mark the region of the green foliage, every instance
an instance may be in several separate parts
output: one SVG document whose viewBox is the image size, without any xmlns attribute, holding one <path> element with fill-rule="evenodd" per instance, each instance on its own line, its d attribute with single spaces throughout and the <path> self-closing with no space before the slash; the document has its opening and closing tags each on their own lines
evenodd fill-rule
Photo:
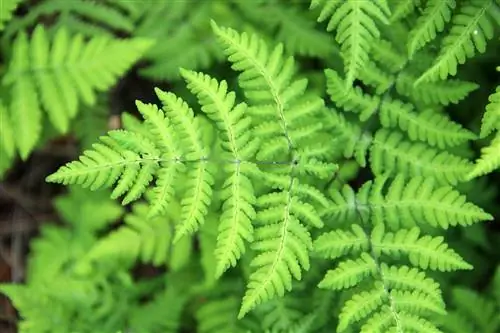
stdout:
<svg viewBox="0 0 500 333">
<path fill-rule="evenodd" d="M 25 284 L 2 284 L 0 288 L 20 312 L 19 332 L 208 332 L 492 332 L 498 331 L 498 275 L 481 294 L 477 281 L 487 281 L 496 267 L 495 245 L 499 239 L 493 223 L 498 191 L 491 181 L 500 165 L 500 122 L 498 82 L 491 83 L 475 66 L 489 72 L 490 61 L 479 53 L 495 54 L 494 36 L 500 23 L 500 5 L 494 0 L 443 1 L 343 0 L 312 0 L 309 8 L 301 1 L 270 0 L 250 1 L 76 1 L 44 0 L 7 24 L 1 37 L 5 67 L 0 69 L 4 88 L 0 93 L 0 173 L 8 169 L 18 153 L 25 161 L 40 143 L 43 136 L 69 135 L 77 140 L 82 154 L 46 177 L 47 182 L 70 185 L 70 192 L 53 201 L 63 225 L 46 224 L 32 243 Z M 127 84 L 140 77 L 134 91 L 148 90 L 131 111 L 122 113 L 119 129 L 108 124 L 107 114 L 128 105 Z M 0 13 L 0 22 L 6 22 L 19 1 L 10 2 Z M 135 63 L 140 63 L 131 78 L 120 80 Z M 495 90 L 482 105 L 480 95 Z M 45 123 L 54 128 L 53 135 L 44 132 Z M 485 139 L 477 149 L 471 142 Z M 476 149 L 482 154 L 474 164 Z M 484 116 L 476 112 L 485 106 Z"/>
<path fill-rule="evenodd" d="M 42 110 L 46 112 L 51 123 L 58 132 L 63 133 L 68 132 L 70 120 L 75 117 L 81 102 L 90 105 L 94 104 L 96 100 L 95 92 L 107 90 L 116 80 L 118 76 L 122 75 L 150 44 L 147 40 L 116 41 L 105 37 L 97 37 L 86 42 L 81 35 L 69 36 L 66 30 L 60 29 L 51 41 L 43 26 L 36 26 L 30 41 L 25 33 L 18 34 L 14 42 L 11 61 L 2 83 L 10 92 L 10 111 L 13 130 L 20 135 L 15 136 L 17 148 L 22 158 L 26 159 L 37 143 L 42 131 Z"/>
</svg>

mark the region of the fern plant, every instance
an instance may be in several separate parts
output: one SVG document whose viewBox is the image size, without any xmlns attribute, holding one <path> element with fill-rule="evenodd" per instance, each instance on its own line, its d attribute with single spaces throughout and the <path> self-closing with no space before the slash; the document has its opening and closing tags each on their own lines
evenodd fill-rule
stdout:
<svg viewBox="0 0 500 333">
<path fill-rule="evenodd" d="M 80 0 L 73 2 L 42 1 L 35 10 L 5 28 L 4 42 L 16 35 L 3 83 L 9 88 L 0 94 L 0 115 L 6 126 L 0 141 L 0 153 L 26 158 L 39 142 L 42 108 L 59 133 L 74 132 L 85 148 L 79 157 L 46 177 L 47 182 L 72 186 L 69 195 L 55 201 L 58 212 L 71 226 L 47 226 L 34 243 L 26 285 L 1 285 L 21 313 L 20 332 L 184 332 L 399 332 L 494 332 L 498 327 L 494 301 L 479 295 L 473 284 L 488 279 L 496 265 L 483 259 L 494 256 L 496 186 L 489 183 L 499 165 L 499 137 L 498 88 L 489 98 L 484 114 L 478 114 L 477 100 L 490 84 L 466 60 L 472 58 L 488 69 L 489 62 L 477 54 L 494 51 L 500 16 L 500 5 L 494 0 L 440 1 L 410 1 L 312 0 L 309 7 L 300 1 L 208 2 L 145 1 L 140 3 L 109 0 L 97 3 Z M 94 129 L 101 133 L 104 126 L 92 120 L 92 108 L 78 108 L 83 103 L 91 107 L 97 104 L 96 91 L 106 91 L 140 57 L 145 60 L 137 75 L 155 81 L 154 95 L 135 100 L 135 110 L 122 114 L 121 125 L 88 144 Z M 30 36 L 17 30 L 31 26 L 44 14 L 54 15 L 49 28 L 37 24 Z M 475 320 L 457 327 L 452 324 L 463 312 Z M 25 126 L 20 119 L 29 111 L 37 121 Z M 483 140 L 481 156 L 475 161 L 475 140 Z M 44 317 L 43 304 L 54 304 L 54 315 Z M 485 313 L 477 314 L 468 304 L 477 304 Z M 113 202 L 132 206 L 126 213 Z M 90 121 L 92 132 L 80 125 Z M 117 39 L 117 32 L 133 37 Z M 65 247 L 65 256 L 55 253 Z M 87 21 L 100 23 L 95 29 Z"/>
</svg>

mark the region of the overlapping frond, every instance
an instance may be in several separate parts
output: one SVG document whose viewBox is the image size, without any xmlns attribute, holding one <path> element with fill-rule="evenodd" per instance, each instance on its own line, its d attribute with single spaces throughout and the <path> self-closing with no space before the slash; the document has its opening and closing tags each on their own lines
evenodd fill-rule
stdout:
<svg viewBox="0 0 500 333">
<path fill-rule="evenodd" d="M 451 146 L 455 146 L 465 142 L 474 138 L 474 134 L 451 120 L 446 114 L 442 114 L 430 109 L 419 112 L 416 111 L 411 104 L 403 103 L 398 100 L 392 100 L 386 97 L 381 103 L 379 115 L 382 126 L 388 128 L 398 128 L 406 132 L 410 140 L 415 141 L 423 141 L 432 146 L 436 146 L 442 149 Z"/>
<path fill-rule="evenodd" d="M 486 111 L 482 119 L 481 133 L 481 137 L 483 138 L 489 135 L 495 130 L 500 131 L 500 86 L 497 86 L 495 93 L 491 94 L 489 97 L 489 103 L 486 107 Z"/>
<path fill-rule="evenodd" d="M 460 225 L 465 226 L 485 220 L 491 220 L 492 216 L 473 204 L 466 201 L 465 197 L 449 186 L 439 186 L 432 178 L 415 177 L 407 180 L 401 174 L 388 184 L 386 177 L 377 178 L 374 183 L 368 182 L 356 193 L 346 184 L 342 190 L 332 192 L 332 198 L 336 205 L 325 210 L 324 214 L 340 221 L 349 220 L 356 217 L 355 209 L 364 209 L 369 211 L 374 221 L 383 222 L 392 230 L 397 230 L 403 227 L 409 228 L 425 224 L 446 229 L 450 226 Z M 332 246 L 341 246 L 347 248 L 342 239 L 356 240 L 357 247 L 363 245 L 361 228 L 353 226 L 353 231 L 347 234 L 342 233 L 333 238 L 338 245 L 328 245 L 326 249 Z M 317 241 L 317 247 L 326 241 L 319 241 L 327 236 L 322 236 Z M 334 253 L 340 253 L 338 249 Z"/>
<path fill-rule="evenodd" d="M 260 119 L 264 123 L 254 131 L 263 140 L 270 140 L 263 144 L 257 155 L 258 160 L 277 160 L 278 168 L 261 169 L 267 186 L 278 191 L 261 195 L 257 199 L 258 210 L 256 219 L 258 226 L 255 231 L 254 249 L 259 253 L 253 260 L 251 265 L 257 268 L 249 277 L 248 288 L 243 300 L 239 316 L 242 317 L 258 304 L 284 294 L 292 288 L 292 280 L 301 278 L 303 270 L 309 268 L 309 253 L 312 247 L 311 237 L 306 226 L 319 227 L 323 224 L 315 206 L 303 199 L 313 192 L 297 176 L 308 173 L 324 179 L 335 169 L 335 165 L 320 161 L 329 154 L 317 140 L 321 133 L 321 125 L 314 122 L 314 116 L 323 112 L 323 104 L 322 100 L 306 92 L 307 81 L 303 79 L 295 79 L 295 66 L 293 57 L 284 58 L 282 44 L 270 51 L 264 41 L 254 35 L 240 34 L 231 29 L 218 27 L 214 22 L 213 28 L 235 70 L 242 72 L 239 77 L 239 83 L 252 106 L 249 111 L 254 119 Z"/>
<path fill-rule="evenodd" d="M 441 184 L 450 184 L 454 185 L 461 181 L 464 181 L 466 176 L 472 169 L 472 165 L 468 160 L 452 154 L 432 148 L 425 144 L 421 143 L 416 143 L 405 140 L 401 132 L 384 129 L 380 129 L 375 135 L 373 139 L 373 144 L 370 151 L 370 166 L 372 170 L 377 176 L 388 172 L 393 174 L 402 173 L 409 177 L 418 176 L 431 177 Z"/>
<path fill-rule="evenodd" d="M 452 22 L 452 26 L 448 35 L 443 39 L 440 54 L 431 67 L 424 72 L 414 84 L 427 81 L 434 81 L 440 79 L 446 79 L 449 75 L 455 76 L 457 72 L 457 68 L 459 64 L 463 64 L 470 58 L 474 56 L 476 51 L 483 54 L 486 50 L 487 41 L 493 38 L 495 25 L 500 24 L 500 8 L 498 4 L 495 0 L 472 0 L 463 3 L 457 14 L 453 16 Z M 440 3 L 444 4 L 444 1 L 436 1 L 436 3 Z"/>
<path fill-rule="evenodd" d="M 20 33 L 14 42 L 12 60 L 1 83 L 10 90 L 10 103 L 9 108 L 14 129 L 18 134 L 15 140 L 22 158 L 26 158 L 33 149 L 41 133 L 42 109 L 46 112 L 52 125 L 62 134 L 68 130 L 70 120 L 74 118 L 81 102 L 90 105 L 96 103 L 96 92 L 108 89 L 142 54 L 150 46 L 150 42 L 143 39 L 115 40 L 104 37 L 97 37 L 85 43 L 81 35 L 71 36 L 63 29 L 59 29 L 51 41 L 44 27 L 37 26 L 30 41 L 25 33 Z"/>
<path fill-rule="evenodd" d="M 250 161 L 255 154 L 259 144 L 259 139 L 251 136 L 250 131 L 251 119 L 245 114 L 247 107 L 245 103 L 235 104 L 235 96 L 233 92 L 227 93 L 227 85 L 225 81 L 219 82 L 207 75 L 199 74 L 189 71 L 183 70 L 181 74 L 187 80 L 189 89 L 198 96 L 204 112 L 214 121 L 221 134 L 223 148 L 228 154 L 228 164 L 225 168 L 228 175 L 223 185 L 223 189 L 220 199 L 224 200 L 217 244 L 215 253 L 218 260 L 216 275 L 219 276 L 228 268 L 235 265 L 237 261 L 245 251 L 245 242 L 253 241 L 253 229 L 252 222 L 256 214 L 253 206 L 256 201 L 253 187 L 250 178 L 250 173 L 255 171 L 256 165 Z"/>
<path fill-rule="evenodd" d="M 311 9 L 322 8 L 317 21 L 322 22 L 328 20 L 327 31 L 336 30 L 336 40 L 341 46 L 341 53 L 344 60 L 347 87 L 351 85 L 363 66 L 368 60 L 368 56 L 371 46 L 380 36 L 380 32 L 377 25 L 381 23 L 385 25 L 389 23 L 390 10 L 385 0 L 368 1 L 358 0 L 349 1 L 327 0 L 311 0 Z"/>
<path fill-rule="evenodd" d="M 398 76 L 396 83 L 396 88 L 399 93 L 412 99 L 412 101 L 429 105 L 434 105 L 439 104 L 443 105 L 456 104 L 468 96 L 470 92 L 478 89 L 479 85 L 475 83 L 467 81 L 450 79 L 442 81 L 434 81 L 424 82 L 416 86 L 413 85 L 417 78 L 415 76 L 404 73 Z"/>
<path fill-rule="evenodd" d="M 324 258 L 340 260 L 336 267 L 328 271 L 318 286 L 325 289 L 340 290 L 355 288 L 350 299 L 346 301 L 341 310 L 337 329 L 339 333 L 350 327 L 360 327 L 360 332 L 384 332 L 411 329 L 439 332 L 438 327 L 427 318 L 445 313 L 444 303 L 438 283 L 426 275 L 425 270 L 449 271 L 471 269 L 471 265 L 445 243 L 443 237 L 423 235 L 418 225 L 428 224 L 434 227 L 446 228 L 451 225 L 466 225 L 483 220 L 489 220 L 493 217 L 472 204 L 466 202 L 464 197 L 448 186 L 436 187 L 434 181 L 417 177 L 407 181 L 400 175 L 387 187 L 387 193 L 383 194 L 387 178 L 383 177 L 366 183 L 361 187 L 357 194 L 346 184 L 342 190 L 334 190 L 331 195 L 335 204 L 324 211 L 324 215 L 337 223 L 341 222 L 341 229 L 322 234 L 313 242 L 315 251 Z M 397 259 L 399 265 L 392 265 L 391 258 Z M 353 223 L 346 225 L 341 221 Z"/>
<path fill-rule="evenodd" d="M 476 161 L 474 166 L 472 170 L 467 174 L 467 179 L 470 179 L 487 174 L 499 168 L 500 168 L 500 135 L 498 132 L 491 142 L 486 146 L 481 149 L 481 157 Z"/>
<path fill-rule="evenodd" d="M 441 32 L 445 29 L 445 24 L 449 22 L 451 18 L 453 9 L 455 8 L 456 4 L 455 0 L 431 0 L 426 2 L 425 8 L 423 13 L 417 20 L 409 35 L 407 46 L 410 58 L 420 49 L 432 40 L 436 38 L 437 33 Z"/>
<path fill-rule="evenodd" d="M 211 200 L 213 177 L 206 160 L 209 148 L 201 141 L 198 121 L 187 104 L 171 93 L 157 92 L 164 105 L 164 110 L 160 110 L 154 105 L 137 102 L 138 109 L 145 119 L 144 125 L 152 134 L 151 139 L 138 132 L 123 130 L 110 131 L 107 136 L 101 137 L 101 142 L 93 145 L 93 149 L 85 151 L 79 160 L 62 167 L 55 173 L 48 177 L 48 181 L 70 184 L 77 184 L 94 189 L 115 186 L 111 197 L 116 198 L 124 195 L 123 204 L 130 203 L 144 194 L 149 184 L 156 178 L 156 184 L 152 191 L 150 216 L 160 215 L 165 212 L 179 186 L 177 181 L 183 174 L 185 178 L 184 190 L 187 194 L 181 201 L 181 221 L 177 226 L 176 241 L 184 234 L 194 232 L 203 221 L 208 206 Z M 174 113 L 173 117 L 167 117 Z"/>
</svg>

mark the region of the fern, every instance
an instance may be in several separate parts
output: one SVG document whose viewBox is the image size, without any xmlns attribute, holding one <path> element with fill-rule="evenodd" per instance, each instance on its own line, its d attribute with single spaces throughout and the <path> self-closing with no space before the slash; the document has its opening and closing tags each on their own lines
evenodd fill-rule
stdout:
<svg viewBox="0 0 500 333">
<path fill-rule="evenodd" d="M 43 0 L 9 22 L 1 37 L 6 63 L 0 96 L 0 172 L 14 161 L 16 149 L 25 160 L 40 140 L 45 123 L 56 129 L 54 134 L 73 133 L 84 149 L 80 157 L 48 176 L 46 181 L 106 192 L 91 193 L 71 186 L 70 195 L 56 199 L 54 207 L 65 224 L 44 226 L 31 251 L 26 285 L 0 285 L 20 311 L 20 332 L 94 332 L 111 333 L 137 331 L 148 333 L 196 330 L 203 332 L 328 332 L 400 332 L 495 331 L 498 327 L 492 302 L 460 292 L 458 303 L 448 301 L 455 283 L 469 284 L 486 277 L 493 267 L 482 259 L 480 251 L 492 256 L 497 234 L 485 230 L 478 222 L 493 220 L 495 187 L 487 184 L 488 179 L 471 180 L 498 168 L 497 90 L 486 108 L 479 138 L 496 135 L 475 165 L 470 160 L 475 154 L 470 142 L 476 139 L 473 109 L 482 75 L 474 69 L 455 79 L 448 79 L 465 60 L 483 51 L 498 19 L 498 4 L 494 1 L 361 1 L 313 0 L 308 12 L 300 0 L 203 2 L 145 1 L 140 2 Z M 149 80 L 166 80 L 151 98 L 144 90 L 144 102 L 135 101 L 136 109 L 122 115 L 120 129 L 106 130 L 106 115 L 127 106 L 128 99 L 118 101 L 113 97 L 139 89 Z M 104 94 L 134 62 L 143 57 L 138 75 L 147 80 L 122 80 L 113 94 Z M 236 77 L 215 78 L 229 69 L 219 63 L 227 58 Z M 112 200 L 120 198 L 122 205 L 132 204 L 127 213 Z M 326 31 L 314 25 L 325 21 Z M 63 141 L 76 144 L 70 134 Z M 44 26 L 33 27 L 44 16 Z M 244 33 L 228 28 L 239 25 Z M 209 67 L 210 75 L 197 71 Z M 457 272 L 475 270 L 463 276 Z"/>
<path fill-rule="evenodd" d="M 346 84 L 350 85 L 358 74 L 367 61 L 370 48 L 375 39 L 379 38 L 380 34 L 377 24 L 389 24 L 390 11 L 385 0 L 369 1 L 361 1 L 311 0 L 311 8 L 321 7 L 321 11 L 317 21 L 321 22 L 329 19 L 327 31 L 336 30 L 336 40 L 341 46 L 341 53 L 344 60 L 346 77 Z"/>
<path fill-rule="evenodd" d="M 451 18 L 453 9 L 455 8 L 456 4 L 455 0 L 447 0 L 443 1 L 435 0 L 427 1 L 423 15 L 419 17 L 414 28 L 411 30 L 407 44 L 409 56 L 412 57 L 415 53 L 429 42 L 435 39 L 438 32 L 442 32 L 445 28 L 445 24 L 449 22 Z"/>
<path fill-rule="evenodd" d="M 450 75 L 454 76 L 457 72 L 457 65 L 466 63 L 466 59 L 474 56 L 476 50 L 481 53 L 485 53 L 487 41 L 493 38 L 494 28 L 494 22 L 500 24 L 500 9 L 495 1 L 471 0 L 462 5 L 458 14 L 454 16 L 452 23 L 452 27 L 449 33 L 444 39 L 442 43 L 442 50 L 432 67 L 426 70 L 415 83 L 416 84 L 430 80 L 445 79 Z"/>
<path fill-rule="evenodd" d="M 326 154 L 321 147 L 314 143 L 314 126 L 309 131 L 307 122 L 300 121 L 307 111 L 309 117 L 315 113 L 321 112 L 321 101 L 311 96 L 303 95 L 307 83 L 303 80 L 292 81 L 295 69 L 292 57 L 282 61 L 282 46 L 278 45 L 275 49 L 269 52 L 266 45 L 255 36 L 249 36 L 244 33 L 240 35 L 233 30 L 220 28 L 213 24 L 216 34 L 226 47 L 225 51 L 233 65 L 233 69 L 244 72 L 239 76 L 240 84 L 249 100 L 261 109 L 259 117 L 270 119 L 275 118 L 278 124 L 264 123 L 262 139 L 269 135 L 279 136 L 274 141 L 273 149 L 286 154 L 292 159 L 289 168 L 289 175 L 276 174 L 268 176 L 270 185 L 280 190 L 276 193 L 266 194 L 257 198 L 257 205 L 263 208 L 257 215 L 259 226 L 255 232 L 255 249 L 261 252 L 253 261 L 252 265 L 258 268 L 251 276 L 239 316 L 243 315 L 261 302 L 284 294 L 285 290 L 291 290 L 292 278 L 301 279 L 301 270 L 309 268 L 308 253 L 311 247 L 310 235 L 302 221 L 312 226 L 321 227 L 322 223 L 313 206 L 302 201 L 302 197 L 308 196 L 309 188 L 301 184 L 297 176 L 305 163 L 311 165 L 303 171 L 313 172 L 320 177 L 328 176 L 333 167 L 318 162 L 311 153 L 319 156 Z M 263 145 L 257 156 L 267 157 L 276 154 Z M 310 149 L 299 151 L 297 145 L 301 144 Z M 296 130 L 297 123 L 302 124 Z M 302 134 L 309 133 L 309 137 Z"/>
<path fill-rule="evenodd" d="M 68 131 L 70 120 L 76 116 L 81 101 L 89 105 L 96 102 L 95 92 L 107 89 L 114 83 L 118 76 L 123 74 L 150 44 L 146 39 L 115 41 L 102 36 L 85 43 L 81 35 L 70 37 L 65 30 L 59 29 L 53 40 L 49 40 L 46 31 L 42 26 L 37 26 L 30 41 L 25 33 L 20 33 L 16 38 L 13 49 L 12 61 L 1 83 L 10 91 L 10 110 L 13 129 L 20 135 L 16 135 L 16 144 L 22 158 L 26 159 L 35 146 L 41 134 L 42 110 L 46 112 L 52 125 L 61 133 Z"/>
<path fill-rule="evenodd" d="M 486 111 L 482 120 L 481 133 L 481 137 L 487 137 L 492 131 L 496 130 L 497 132 L 489 145 L 482 148 L 481 151 L 481 157 L 477 160 L 473 170 L 468 173 L 467 178 L 470 179 L 489 173 L 500 167 L 500 117 L 499 119 L 500 112 L 499 108 L 500 104 L 498 99 L 500 96 L 500 88 L 497 87 L 496 92 L 489 96 L 490 103 L 486 106 Z"/>
<path fill-rule="evenodd" d="M 353 223 L 348 230 L 336 230 L 322 234 L 314 242 L 315 250 L 325 258 L 334 259 L 342 257 L 348 254 L 357 258 L 342 260 L 336 268 L 327 272 L 318 287 L 339 290 L 364 285 L 370 280 L 374 281 L 370 290 L 357 293 L 344 305 L 340 314 L 339 333 L 360 320 L 366 319 L 361 326 L 361 331 L 380 332 L 392 329 L 401 330 L 421 325 L 437 332 L 437 328 L 423 318 L 430 313 L 444 313 L 444 303 L 437 283 L 426 276 L 423 270 L 433 270 L 446 271 L 472 268 L 457 253 L 448 248 L 442 237 L 420 236 L 421 232 L 417 225 L 425 222 L 434 227 L 448 228 L 449 225 L 465 225 L 482 220 L 493 219 L 490 215 L 485 213 L 479 208 L 465 201 L 459 194 L 446 187 L 433 190 L 432 183 L 417 179 L 413 179 L 405 185 L 404 177 L 399 176 L 391 184 L 385 197 L 381 193 L 386 182 L 384 178 L 364 184 L 357 195 L 348 187 L 331 195 L 335 205 L 324 213 L 332 219 Z M 403 265 L 399 266 L 387 265 L 388 260 L 385 256 L 399 258 L 403 253 L 411 266 Z M 432 203 L 442 202 L 438 210 L 433 210 L 426 202 Z M 451 207 L 447 210 L 442 200 L 446 200 Z M 384 231 L 386 226 L 395 232 Z M 405 197 L 415 201 L 411 204 Z M 437 200 L 434 196 L 442 198 Z"/>
</svg>

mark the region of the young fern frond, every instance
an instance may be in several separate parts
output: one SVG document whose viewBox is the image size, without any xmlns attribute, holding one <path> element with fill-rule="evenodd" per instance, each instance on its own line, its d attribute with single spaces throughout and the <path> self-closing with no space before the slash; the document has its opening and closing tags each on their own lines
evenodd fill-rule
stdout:
<svg viewBox="0 0 500 333">
<path fill-rule="evenodd" d="M 408 52 L 410 59 L 420 49 L 424 47 L 428 43 L 436 38 L 436 34 L 443 31 L 445 27 L 445 24 L 449 22 L 451 18 L 453 9 L 455 8 L 456 4 L 455 0 L 429 0 L 426 4 L 423 14 L 418 18 L 414 26 L 410 32 L 407 44 Z"/>
<path fill-rule="evenodd" d="M 495 0 L 470 0 L 461 4 L 460 12 L 453 16 L 451 29 L 449 33 L 443 40 L 440 53 L 434 64 L 421 75 L 415 83 L 417 85 L 422 82 L 441 80 L 446 79 L 449 75 L 455 76 L 457 72 L 457 68 L 459 64 L 463 64 L 470 58 L 474 56 L 476 50 L 480 53 L 485 53 L 487 41 L 492 39 L 494 35 L 494 26 L 500 24 L 500 7 Z"/>
<path fill-rule="evenodd" d="M 107 90 L 142 54 L 150 46 L 150 42 L 144 39 L 114 40 L 104 37 L 96 37 L 86 43 L 81 35 L 70 37 L 65 29 L 59 29 L 53 39 L 49 40 L 46 30 L 41 26 L 36 26 L 30 42 L 25 33 L 20 33 L 14 42 L 12 60 L 2 82 L 10 91 L 10 112 L 14 130 L 18 133 L 16 143 L 22 158 L 26 158 L 33 149 L 41 133 L 42 116 L 41 109 L 47 112 L 50 122 L 59 132 L 64 133 L 69 129 L 69 122 L 76 116 L 80 102 L 90 105 L 96 103 L 96 91 Z"/>
<path fill-rule="evenodd" d="M 349 1 L 327 0 L 311 0 L 311 9 L 322 8 L 318 18 L 319 23 L 328 20 L 327 31 L 336 30 L 336 40 L 341 46 L 341 54 L 344 60 L 345 73 L 346 79 L 346 87 L 350 86 L 368 60 L 369 51 L 372 45 L 380 36 L 380 32 L 377 24 L 389 24 L 390 8 L 385 0 L 368 1 L 358 0 Z"/>
</svg>

